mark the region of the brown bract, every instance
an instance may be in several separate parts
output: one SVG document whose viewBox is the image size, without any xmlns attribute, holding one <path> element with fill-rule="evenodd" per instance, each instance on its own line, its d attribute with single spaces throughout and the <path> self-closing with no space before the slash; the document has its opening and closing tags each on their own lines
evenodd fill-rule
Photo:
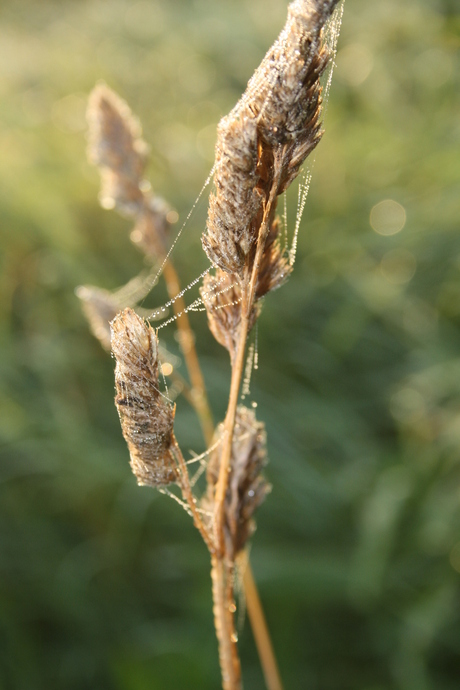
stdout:
<svg viewBox="0 0 460 690">
<path fill-rule="evenodd" d="M 257 278 L 256 291 L 256 299 L 260 299 L 270 291 L 277 289 L 286 281 L 292 271 L 292 267 L 289 262 L 286 252 L 281 249 L 279 238 L 280 222 L 278 218 L 275 218 L 271 225 L 267 238 Z"/>
<path fill-rule="evenodd" d="M 256 509 L 264 500 L 271 487 L 262 474 L 262 470 L 266 462 L 266 436 L 264 423 L 256 421 L 255 412 L 241 405 L 237 410 L 232 446 L 229 480 L 225 501 L 225 535 L 228 554 L 234 557 L 240 552 L 255 529 L 253 515 Z M 212 512 L 214 501 L 214 491 L 219 473 L 221 451 L 219 445 L 211 455 L 207 470 L 208 491 L 203 500 L 203 509 Z M 216 435 L 221 436 L 223 432 L 223 424 L 217 428 Z"/>
<path fill-rule="evenodd" d="M 158 356 L 158 340 L 154 330 L 143 321 L 133 310 L 128 308 L 118 314 L 111 324 L 112 342 L 112 351 L 116 361 L 115 375 L 116 395 L 115 402 L 119 415 L 123 434 L 130 452 L 130 464 L 139 484 L 144 485 L 159 486 L 175 482 L 178 476 L 171 448 L 173 437 L 174 408 L 162 395 L 158 386 L 159 361 Z"/>
<path fill-rule="evenodd" d="M 208 274 L 203 278 L 203 285 L 200 289 L 201 297 L 206 308 L 209 328 L 218 342 L 228 350 L 232 361 L 235 357 L 238 341 L 242 307 L 241 298 L 242 294 L 238 276 L 234 274 L 230 274 L 218 268 L 214 275 Z M 257 306 L 252 309 L 250 320 L 250 328 L 252 328 L 257 318 L 258 308 Z"/>
<path fill-rule="evenodd" d="M 229 351 L 233 363 L 239 340 L 239 332 L 242 310 L 242 290 L 239 275 L 226 273 L 223 269 L 217 268 L 214 275 L 208 273 L 204 278 L 200 292 L 207 314 L 209 327 L 216 340 Z M 248 332 L 252 329 L 260 312 L 261 305 L 257 303 L 266 293 L 279 287 L 284 283 L 292 270 L 288 260 L 279 243 L 279 220 L 275 219 L 268 235 L 258 277 L 256 289 L 256 303 L 252 308 L 249 321 Z"/>
</svg>

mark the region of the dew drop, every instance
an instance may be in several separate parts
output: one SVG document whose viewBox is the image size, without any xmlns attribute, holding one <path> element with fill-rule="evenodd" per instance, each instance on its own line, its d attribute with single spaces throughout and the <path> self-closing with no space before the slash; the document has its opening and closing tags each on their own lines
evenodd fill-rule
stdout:
<svg viewBox="0 0 460 690">
<path fill-rule="evenodd" d="M 231 637 L 231 641 L 235 643 L 238 642 L 238 635 L 236 633 L 232 633 Z"/>
<path fill-rule="evenodd" d="M 229 610 L 232 614 L 233 613 L 236 611 L 236 607 L 235 603 L 232 602 L 229 606 Z"/>
</svg>

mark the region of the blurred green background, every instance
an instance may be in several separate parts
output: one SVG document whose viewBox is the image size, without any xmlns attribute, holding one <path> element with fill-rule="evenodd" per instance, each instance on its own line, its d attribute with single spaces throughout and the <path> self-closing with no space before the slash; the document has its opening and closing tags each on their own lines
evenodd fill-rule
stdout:
<svg viewBox="0 0 460 690">
<path fill-rule="evenodd" d="M 272 493 L 260 511 L 251 556 L 287 690 L 458 690 L 460 667 L 460 18 L 457 0 L 347 0 L 323 141 L 317 150 L 311 187 L 301 227 L 296 270 L 287 285 L 266 300 L 258 332 L 260 365 L 251 392 L 267 425 Z M 149 179 L 184 219 L 212 166 L 216 123 L 237 101 L 250 75 L 285 22 L 285 0 L 97 0 L 65 2 L 4 0 L 0 18 L 0 151 L 1 314 L 0 403 L 0 690 L 87 690 L 218 689 L 220 678 L 212 621 L 208 555 L 187 515 L 166 497 L 134 483 L 113 400 L 113 362 L 90 334 L 73 289 L 83 283 L 116 288 L 143 269 L 143 258 L 129 242 L 130 223 L 97 205 L 98 173 L 86 163 L 84 111 L 88 92 L 101 77 L 125 98 L 142 121 L 151 152 Z M 191 316 L 216 419 L 224 415 L 229 376 L 228 356 L 210 337 L 203 313 Z M 207 210 L 204 196 L 173 255 L 184 285 L 207 266 L 199 240 Z M 256 690 L 264 686 L 248 621 L 239 633 L 246 689 Z M 178 436 L 183 449 L 204 450 L 189 404 L 179 399 Z M 289 232 L 295 224 L 296 188 L 288 202 Z M 165 299 L 161 287 L 148 298 L 153 306 Z M 174 347 L 173 329 L 163 330 L 167 346 Z"/>
</svg>

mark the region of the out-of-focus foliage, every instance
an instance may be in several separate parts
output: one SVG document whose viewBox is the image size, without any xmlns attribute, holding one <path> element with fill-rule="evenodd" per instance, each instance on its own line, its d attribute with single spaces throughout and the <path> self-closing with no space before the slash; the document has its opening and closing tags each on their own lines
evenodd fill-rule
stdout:
<svg viewBox="0 0 460 690">
<path fill-rule="evenodd" d="M 460 18 L 455 0 L 347 0 L 323 141 L 317 150 L 313 179 L 302 224 L 296 268 L 288 284 L 266 301 L 258 332 L 260 365 L 251 392 L 267 425 L 272 493 L 260 511 L 251 555 L 287 688 L 316 690 L 457 690 L 460 661 L 460 88 L 459 70 Z M 142 120 L 151 151 L 149 174 L 154 189 L 186 216 L 211 168 L 216 123 L 236 102 L 254 68 L 284 23 L 286 4 L 283 0 L 141 0 L 92 0 L 77 2 L 3 0 L 0 33 L 0 170 L 1 296 L 0 425 L 0 688 L 7 690 L 217 688 L 220 681 L 212 621 L 208 556 L 186 514 L 167 498 L 134 483 L 113 402 L 113 363 L 88 332 L 73 290 L 77 284 L 90 283 L 112 290 L 141 270 L 142 256 L 129 244 L 129 223 L 97 206 L 98 177 L 85 159 L 84 116 L 86 94 L 101 77 L 125 98 Z M 203 314 L 192 318 L 214 409 L 223 416 L 228 388 L 229 359 L 208 334 Z M 199 241 L 207 207 L 204 197 L 173 254 L 185 285 L 207 266 Z M 246 688 L 264 687 L 248 624 L 239 635 Z M 178 434 L 183 448 L 204 449 L 186 400 L 178 399 Z M 296 195 L 288 203 L 289 232 L 295 223 Z M 165 298 L 161 288 L 148 299 L 153 306 Z M 168 345 L 173 348 L 173 330 L 163 330 Z"/>
</svg>

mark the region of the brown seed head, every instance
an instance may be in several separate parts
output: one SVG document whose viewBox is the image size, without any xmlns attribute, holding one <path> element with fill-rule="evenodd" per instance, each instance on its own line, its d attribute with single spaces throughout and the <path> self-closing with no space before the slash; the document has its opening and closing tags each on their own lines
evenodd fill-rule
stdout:
<svg viewBox="0 0 460 690">
<path fill-rule="evenodd" d="M 95 87 L 90 95 L 87 112 L 87 118 L 89 126 L 88 141 L 89 139 L 88 154 L 89 160 L 100 169 L 102 184 L 100 197 L 102 205 L 107 208 L 115 208 L 129 215 L 135 215 L 142 204 L 142 193 L 140 189 L 142 182 L 146 163 L 147 147 L 141 136 L 141 128 L 126 102 L 104 84 L 100 84 Z"/>
<path fill-rule="evenodd" d="M 239 340 L 239 330 L 241 321 L 242 305 L 242 292 L 239 276 L 225 272 L 222 268 L 217 268 L 214 275 L 206 273 L 200 292 L 207 314 L 209 328 L 218 342 L 228 350 L 233 362 Z M 261 304 L 257 302 L 268 292 L 281 286 L 293 270 L 285 254 L 281 249 L 279 241 L 279 219 L 274 219 L 266 243 L 261 263 L 256 286 L 256 302 L 251 312 L 249 323 L 249 332 L 252 328 L 261 311 Z"/>
<path fill-rule="evenodd" d="M 217 341 L 229 351 L 232 362 L 236 354 L 236 348 L 238 344 L 242 305 L 241 300 L 241 289 L 238 276 L 234 274 L 229 274 L 218 267 L 214 275 L 206 274 L 200 292 L 204 304 L 206 308 L 209 328 Z M 258 306 L 252 309 L 249 325 L 249 331 L 253 326 L 258 316 Z"/>
<path fill-rule="evenodd" d="M 207 225 L 207 233 L 202 236 L 203 247 L 212 263 L 230 273 L 242 274 L 246 258 L 256 238 L 252 224 L 261 207 L 263 198 L 257 187 L 259 179 L 257 171 L 258 152 L 256 123 L 251 113 L 242 110 L 237 114 L 231 113 L 219 122 L 216 148 L 214 181 L 216 190 L 210 197 Z"/>
<path fill-rule="evenodd" d="M 136 223 L 131 235 L 131 240 L 148 256 L 152 258 L 164 257 L 165 252 L 166 240 L 170 224 L 167 219 L 168 214 L 171 209 L 167 203 L 159 197 L 149 197 L 145 202 L 136 219 Z"/>
<path fill-rule="evenodd" d="M 329 60 L 329 55 L 322 42 L 322 30 L 339 0 L 297 0 L 289 6 L 286 25 L 249 82 L 247 90 L 242 99 L 242 105 L 251 109 L 257 119 L 259 133 L 263 140 L 273 146 L 309 139 L 312 148 L 317 144 L 321 135 L 318 120 L 320 112 L 320 100 L 321 88 L 319 80 Z"/>
<path fill-rule="evenodd" d="M 320 141 L 322 134 L 320 122 L 322 87 L 319 80 L 328 63 L 330 55 L 323 42 L 323 28 L 339 0 L 297 0 L 290 5 L 286 25 L 248 84 L 246 91 L 233 110 L 219 123 L 216 150 L 214 182 L 215 192 L 210 199 L 206 232 L 202 238 L 203 247 L 212 263 L 227 272 L 243 276 L 246 267 L 251 265 L 263 215 L 263 208 L 269 197 L 273 184 L 275 196 L 283 192 L 295 178 L 304 160 Z M 279 160 L 280 176 L 276 179 L 274 160 Z"/>
<path fill-rule="evenodd" d="M 225 502 L 225 528 L 228 552 L 234 556 L 243 549 L 247 541 L 255 529 L 253 515 L 256 509 L 263 501 L 271 488 L 262 474 L 262 470 L 266 462 L 266 437 L 264 424 L 257 421 L 254 412 L 247 408 L 240 406 L 237 410 L 233 440 L 228 487 Z M 207 472 L 208 490 L 203 502 L 203 507 L 208 511 L 212 512 L 214 504 L 214 492 L 219 473 L 221 448 L 219 445 L 210 457 Z M 222 423 L 217 430 L 217 435 L 222 435 L 223 431 Z"/>
<path fill-rule="evenodd" d="M 174 408 L 163 398 L 158 386 L 158 340 L 154 330 L 143 321 L 133 310 L 128 308 L 118 314 L 111 324 L 112 342 L 112 351 L 116 361 L 115 375 L 116 395 L 115 402 L 119 415 L 123 434 L 130 452 L 130 464 L 139 484 L 143 485 L 160 486 L 177 481 L 177 473 L 171 450 L 174 416 Z"/>
<path fill-rule="evenodd" d="M 271 226 L 266 242 L 257 280 L 256 293 L 256 299 L 259 299 L 269 292 L 278 288 L 286 281 L 292 271 L 292 267 L 289 262 L 285 252 L 281 248 L 279 238 L 280 223 L 279 218 L 275 218 Z"/>
</svg>

